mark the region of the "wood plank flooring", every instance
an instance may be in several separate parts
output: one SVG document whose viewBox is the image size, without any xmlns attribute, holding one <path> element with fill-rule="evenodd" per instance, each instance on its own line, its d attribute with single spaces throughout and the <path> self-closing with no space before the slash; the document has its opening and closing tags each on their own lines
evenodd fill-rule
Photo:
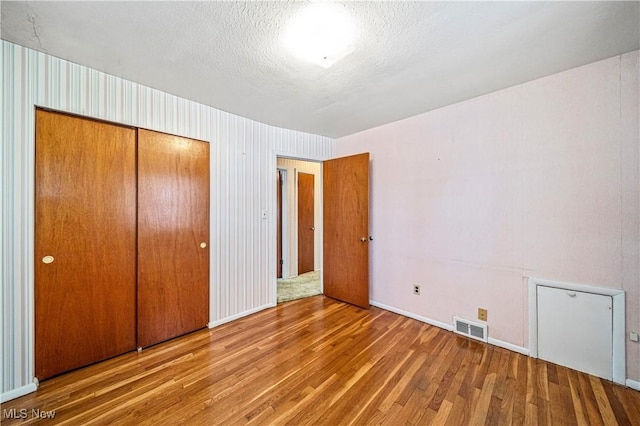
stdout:
<svg viewBox="0 0 640 426">
<path fill-rule="evenodd" d="M 319 296 L 283 304 L 211 330 L 202 330 L 143 351 L 130 353 L 44 381 L 38 391 L 2 405 L 2 425 L 44 422 L 48 424 L 153 424 L 296 425 L 401 424 L 424 425 L 500 424 L 581 425 L 640 424 L 640 393 L 592 376 L 475 341 L 378 308 L 362 309 Z M 55 414 L 53 420 L 41 420 L 33 410 L 40 410 L 41 415 Z"/>
</svg>

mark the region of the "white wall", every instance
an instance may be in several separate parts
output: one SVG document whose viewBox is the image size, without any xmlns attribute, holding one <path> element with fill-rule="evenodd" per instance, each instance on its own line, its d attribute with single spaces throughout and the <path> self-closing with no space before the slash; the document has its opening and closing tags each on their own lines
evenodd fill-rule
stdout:
<svg viewBox="0 0 640 426">
<path fill-rule="evenodd" d="M 2 244 L 1 248 L 2 270 L 0 345 L 1 364 L 0 391 L 3 400 L 33 389 L 33 333 L 34 151 L 34 110 L 38 106 L 208 141 L 211 145 L 211 289 L 210 316 L 213 326 L 276 303 L 275 285 L 275 194 L 276 152 L 293 157 L 319 159 L 331 158 L 334 153 L 334 141 L 326 137 L 272 127 L 180 98 L 7 42 L 2 41 L 0 47 L 2 54 L 2 113 L 2 146 L 0 150 L 2 181 Z M 269 214 L 266 220 L 260 216 L 265 208 Z"/>
<path fill-rule="evenodd" d="M 339 139 L 336 146 L 338 157 L 368 150 L 372 157 L 371 228 L 372 235 L 371 298 L 376 303 L 449 325 L 453 316 L 476 320 L 478 307 L 488 308 L 489 337 L 526 350 L 528 346 L 528 324 L 526 276 L 626 290 L 627 297 L 627 331 L 640 331 L 640 196 L 638 52 L 632 52 Z M 627 372 L 630 379 L 640 381 L 640 344 L 627 341 Z M 411 284 L 422 285 L 422 296 L 412 295 Z"/>
<path fill-rule="evenodd" d="M 314 225 L 315 229 L 314 242 L 314 270 L 319 270 L 321 266 L 322 252 L 322 188 L 321 163 L 297 160 L 285 158 L 277 158 L 277 165 L 278 169 L 286 170 L 287 175 L 286 188 L 286 224 L 287 230 L 286 235 L 287 239 L 286 243 L 286 260 L 285 264 L 286 268 L 283 272 L 283 277 L 293 277 L 298 275 L 297 267 L 298 265 L 298 214 L 296 173 L 300 172 L 314 175 Z"/>
</svg>

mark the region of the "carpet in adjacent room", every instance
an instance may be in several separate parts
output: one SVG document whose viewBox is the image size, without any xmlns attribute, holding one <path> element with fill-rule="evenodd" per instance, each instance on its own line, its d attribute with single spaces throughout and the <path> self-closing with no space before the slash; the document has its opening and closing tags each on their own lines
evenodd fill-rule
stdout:
<svg viewBox="0 0 640 426">
<path fill-rule="evenodd" d="M 320 285 L 320 271 L 312 271 L 290 278 L 277 280 L 277 299 L 278 303 L 309 297 L 321 294 Z"/>
</svg>

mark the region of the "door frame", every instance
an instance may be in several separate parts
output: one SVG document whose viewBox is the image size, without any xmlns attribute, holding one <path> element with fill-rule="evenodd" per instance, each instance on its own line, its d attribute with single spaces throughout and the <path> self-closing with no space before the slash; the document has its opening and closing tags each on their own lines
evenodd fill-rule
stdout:
<svg viewBox="0 0 640 426">
<path fill-rule="evenodd" d="M 289 219 L 286 207 L 288 203 L 288 195 L 285 189 L 289 178 L 287 169 L 277 167 L 276 171 L 281 173 L 282 183 L 282 193 L 281 206 L 277 207 L 277 194 L 276 197 L 275 217 L 276 223 L 276 245 L 277 243 L 277 211 L 279 207 L 281 211 L 282 225 L 281 234 L 282 232 L 282 274 L 283 278 L 288 275 L 289 271 L 288 256 L 289 252 L 288 239 L 288 235 L 287 231 L 289 223 L 288 224 Z M 277 271 L 276 273 L 276 279 L 277 277 Z"/>
<path fill-rule="evenodd" d="M 270 291 L 271 291 L 270 306 L 277 306 L 277 280 L 276 261 L 275 261 L 277 250 L 277 195 L 275 190 L 271 190 L 268 197 L 271 214 L 268 217 L 269 234 L 274 237 L 271 240 L 269 254 L 269 276 L 271 280 Z M 277 150 L 272 150 L 270 173 L 274 180 L 278 169 L 277 162 L 278 158 L 317 163 L 321 164 L 331 158 L 310 156 L 301 156 L 300 154 Z M 323 270 L 323 265 L 322 234 L 315 236 L 320 239 L 320 251 L 319 255 L 320 261 L 320 270 Z M 323 187 L 322 168 L 320 167 L 319 177 L 320 181 L 320 186 Z M 323 211 L 321 207 L 320 212 L 319 222 L 324 223 Z M 323 277 L 320 273 L 320 289 L 323 293 Z M 286 256 L 284 250 L 285 246 L 283 240 L 283 256 L 285 256 L 285 264 L 287 264 Z M 275 188 L 274 182 L 270 182 L 270 187 Z M 320 203 L 322 208 L 322 194 L 320 194 Z M 283 276 L 286 270 L 283 264 Z M 283 198 L 283 204 L 285 201 L 286 194 Z M 283 230 L 285 225 L 283 221 Z M 285 214 L 282 218 L 286 218 Z M 286 271 L 289 272 L 287 266 Z"/>
</svg>

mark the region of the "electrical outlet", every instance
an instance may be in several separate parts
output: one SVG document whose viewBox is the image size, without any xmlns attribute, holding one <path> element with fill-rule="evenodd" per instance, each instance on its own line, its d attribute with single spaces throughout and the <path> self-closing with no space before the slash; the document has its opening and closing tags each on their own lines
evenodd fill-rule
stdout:
<svg viewBox="0 0 640 426">
<path fill-rule="evenodd" d="M 639 342 L 639 337 L 638 333 L 634 332 L 630 332 L 629 335 L 630 340 L 634 342 Z"/>
<path fill-rule="evenodd" d="M 413 285 L 413 293 L 416 295 L 420 295 L 420 285 Z"/>
<path fill-rule="evenodd" d="M 487 309 L 482 308 L 478 308 L 478 319 L 483 321 L 487 321 L 487 318 L 488 314 Z"/>
</svg>

